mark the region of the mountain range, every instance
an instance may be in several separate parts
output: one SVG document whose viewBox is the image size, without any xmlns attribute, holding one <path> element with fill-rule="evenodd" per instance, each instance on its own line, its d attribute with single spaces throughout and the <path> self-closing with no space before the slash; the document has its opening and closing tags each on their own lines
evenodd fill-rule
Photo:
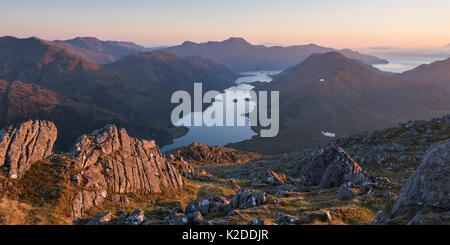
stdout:
<svg viewBox="0 0 450 245">
<path fill-rule="evenodd" d="M 416 81 L 404 79 L 409 73 L 401 74 L 400 76 L 381 74 L 353 59 L 348 58 L 336 52 L 312 55 L 301 63 L 280 74 L 273 82 L 258 86 L 257 90 L 280 91 L 280 131 L 277 137 L 271 138 L 263 138 L 255 137 L 254 139 L 229 145 L 236 148 L 272 154 L 294 151 L 327 142 L 331 139 L 323 133 L 330 132 L 340 137 L 363 130 L 377 129 L 392 126 L 399 122 L 417 119 L 426 119 L 450 113 L 450 91 L 445 90 L 437 80 L 427 76 L 433 74 L 424 72 L 420 69 L 410 72 L 423 74 L 422 80 Z M 441 69 L 445 64 L 450 71 L 448 64 L 435 63 L 429 67 L 437 66 Z"/>
<path fill-rule="evenodd" d="M 159 51 L 171 53 L 181 57 L 192 56 L 199 56 L 215 60 L 226 65 L 233 71 L 247 71 L 270 70 L 283 70 L 291 66 L 298 64 L 310 55 L 316 53 L 324 53 L 332 51 L 337 51 L 350 58 L 357 59 L 367 64 L 377 64 L 388 63 L 387 61 L 373 56 L 361 54 L 357 52 L 347 49 L 337 50 L 330 48 L 319 46 L 314 44 L 290 46 L 286 47 L 278 46 L 273 46 L 269 47 L 262 45 L 253 45 L 242 38 L 230 38 L 221 42 L 211 41 L 203 43 L 196 43 L 187 41 L 180 45 L 161 49 Z"/>
<path fill-rule="evenodd" d="M 280 134 L 274 138 L 257 138 L 231 145 L 246 150 L 267 153 L 277 153 L 288 152 L 327 142 L 330 138 L 325 135 L 344 136 L 360 130 L 368 130 L 391 126 L 398 122 L 416 119 L 427 119 L 450 112 L 450 91 L 442 88 L 450 88 L 450 60 L 440 61 L 399 74 L 385 73 L 367 64 L 378 59 L 346 50 L 326 52 L 322 47 L 314 45 L 283 47 L 254 46 L 240 38 L 232 38 L 222 42 L 211 42 L 200 44 L 186 42 L 177 49 L 187 45 L 206 52 L 199 56 L 169 54 L 170 48 L 151 52 L 140 52 L 143 47 L 128 42 L 101 41 L 94 38 L 77 38 L 65 41 L 47 41 L 36 38 L 19 39 L 12 37 L 2 37 L 0 41 L 0 112 L 2 116 L 0 127 L 28 119 L 40 119 L 54 121 L 64 137 L 58 138 L 57 149 L 65 150 L 69 148 L 77 135 L 109 123 L 128 128 L 130 135 L 156 139 L 159 145 L 169 144 L 172 139 L 186 133 L 186 129 L 175 127 L 170 123 L 170 114 L 175 105 L 170 103 L 170 95 L 177 90 L 186 90 L 192 92 L 194 82 L 203 81 L 203 90 L 222 90 L 232 86 L 238 75 L 221 63 L 232 62 L 236 57 L 241 56 L 233 68 L 256 65 L 261 68 L 259 61 L 278 62 L 283 57 L 275 55 L 273 61 L 260 58 L 274 50 L 297 50 L 306 51 L 296 57 L 302 61 L 276 76 L 273 82 L 268 84 L 260 83 L 256 89 L 280 91 Z M 84 54 L 78 55 L 73 47 L 112 57 L 118 60 L 104 64 L 98 64 Z M 214 59 L 204 58 L 211 56 L 207 50 L 217 46 Z M 261 52 L 255 59 L 245 59 L 253 52 Z M 318 52 L 303 59 L 306 52 Z M 226 54 L 226 62 L 220 59 Z"/>
<path fill-rule="evenodd" d="M 13 105 L 29 109 L 28 115 L 34 118 L 54 120 L 59 128 L 73 131 L 69 136 L 76 135 L 75 132 L 88 131 L 106 122 L 113 123 L 129 128 L 130 134 L 134 134 L 155 139 L 161 145 L 169 143 L 171 139 L 185 133 L 185 129 L 173 127 L 170 122 L 170 112 L 175 105 L 170 103 L 171 94 L 175 91 L 182 90 L 192 91 L 194 82 L 203 81 L 203 88 L 207 90 L 221 90 L 231 86 L 237 75 L 215 61 L 197 57 L 180 58 L 172 54 L 158 52 L 136 53 L 131 54 L 115 62 L 101 65 L 77 55 L 50 42 L 35 38 L 20 39 L 12 37 L 2 37 L 0 41 L 0 78 L 8 83 L 5 87 L 10 88 L 14 81 L 36 85 L 25 89 L 27 93 L 20 98 L 15 98 Z M 24 104 L 28 102 L 26 98 L 33 95 L 33 91 L 51 95 L 51 105 L 59 105 L 53 109 L 43 114 L 41 108 L 46 108 L 48 96 L 39 96 L 33 97 L 34 108 Z M 5 89 L 4 101 L 1 105 L 0 111 L 10 111 L 10 103 L 4 103 L 11 98 L 9 89 Z M 75 139 L 70 138 L 64 139 L 58 139 L 57 147 L 63 149 L 69 148 Z M 74 117 L 65 115 L 74 108 L 79 109 L 84 113 L 74 113 Z M 6 126 L 14 121 L 15 117 L 11 116 L 3 120 Z M 76 118 L 77 123 L 73 124 L 70 118 Z M 67 116 L 68 121 L 61 120 Z M 64 104 L 60 101 L 71 101 Z M 55 110 L 62 107 L 67 109 Z"/>
<path fill-rule="evenodd" d="M 148 48 L 144 47 L 136 44 L 132 42 L 116 41 L 103 41 L 98 39 L 94 37 L 78 37 L 73 39 L 67 40 L 58 40 L 52 41 L 52 43 L 73 53 L 83 57 L 99 64 L 103 64 L 113 62 L 118 60 L 130 54 L 134 53 L 143 52 L 147 52 L 152 51 L 156 49 L 160 49 L 162 47 Z"/>
</svg>

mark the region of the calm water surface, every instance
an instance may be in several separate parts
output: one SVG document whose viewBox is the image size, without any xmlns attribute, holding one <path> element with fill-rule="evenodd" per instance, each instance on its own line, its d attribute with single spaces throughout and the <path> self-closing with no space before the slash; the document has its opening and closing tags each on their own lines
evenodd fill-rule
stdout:
<svg viewBox="0 0 450 245">
<path fill-rule="evenodd" d="M 170 145 L 165 146 L 161 148 L 162 152 L 176 148 L 186 146 L 194 142 L 200 142 L 209 145 L 213 145 L 222 146 L 231 143 L 239 142 L 248 139 L 257 134 L 251 129 L 248 118 L 243 115 L 237 115 L 236 110 L 236 105 L 229 105 L 224 103 L 224 112 L 226 110 L 235 111 L 235 122 L 237 122 L 239 116 L 240 120 L 245 120 L 245 126 L 214 126 L 210 127 L 206 126 L 191 126 L 187 127 L 189 130 L 187 134 L 181 137 L 174 139 L 174 142 Z M 235 82 L 236 85 L 227 89 L 228 90 L 242 91 L 245 97 L 249 98 L 249 93 L 254 87 L 249 83 L 256 82 L 271 82 L 272 80 L 271 76 L 278 74 L 281 71 L 253 71 L 241 73 L 242 76 L 238 78 Z M 255 104 L 249 101 L 244 111 L 249 112 L 255 109 Z M 192 112 L 190 116 L 192 118 L 196 116 L 196 114 L 200 114 L 200 112 Z M 204 111 L 211 110 L 212 107 L 209 107 Z"/>
</svg>

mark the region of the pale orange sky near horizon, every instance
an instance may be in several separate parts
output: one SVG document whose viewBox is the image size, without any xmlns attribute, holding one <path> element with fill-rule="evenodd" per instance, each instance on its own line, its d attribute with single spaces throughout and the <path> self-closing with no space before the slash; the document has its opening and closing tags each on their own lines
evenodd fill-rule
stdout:
<svg viewBox="0 0 450 245">
<path fill-rule="evenodd" d="M 28 0 L 8 1 L 0 0 L 2 7 L 0 11 L 0 36 L 10 35 L 18 37 L 27 37 L 34 36 L 48 40 L 61 39 L 69 39 L 79 36 L 94 36 L 103 40 L 115 40 L 132 41 L 145 46 L 175 45 L 187 40 L 201 42 L 212 40 L 219 41 L 232 37 L 242 37 L 254 44 L 289 45 L 313 43 L 338 48 L 357 48 L 379 46 L 392 46 L 405 48 L 420 47 L 440 47 L 450 43 L 450 1 L 440 0 L 390 0 L 374 0 L 370 1 L 348 0 L 297 1 L 291 0 L 266 1 L 246 0 L 209 1 L 193 0 L 141 1 L 137 0 L 127 1 L 89 1 L 81 0 L 71 3 L 60 1 L 32 1 Z"/>
</svg>

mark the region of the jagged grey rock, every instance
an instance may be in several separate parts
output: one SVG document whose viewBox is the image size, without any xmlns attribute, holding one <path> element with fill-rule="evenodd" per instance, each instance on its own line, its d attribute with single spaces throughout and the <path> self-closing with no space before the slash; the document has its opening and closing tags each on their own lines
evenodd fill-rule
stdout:
<svg viewBox="0 0 450 245">
<path fill-rule="evenodd" d="M 433 145 L 429 148 L 424 157 L 421 164 L 416 171 L 410 178 L 402 189 L 394 205 L 392 212 L 392 216 L 395 217 L 407 211 L 429 210 L 435 212 L 444 212 L 450 210 L 450 139 Z"/>
<path fill-rule="evenodd" d="M 231 202 L 231 206 L 234 208 L 238 208 L 245 209 L 261 205 L 266 203 L 266 193 L 264 192 L 258 192 L 248 189 L 240 189 L 233 198 Z"/>
<path fill-rule="evenodd" d="M 170 225 L 184 225 L 188 224 L 188 218 L 186 214 L 182 213 L 175 213 L 170 216 L 170 219 L 167 224 Z"/>
<path fill-rule="evenodd" d="M 248 225 L 277 225 L 276 223 L 266 220 L 258 219 L 251 219 L 248 223 Z"/>
<path fill-rule="evenodd" d="M 380 209 L 377 213 L 376 217 L 374 219 L 370 224 L 372 225 L 381 224 L 385 223 L 388 219 L 387 215 L 381 210 Z"/>
<path fill-rule="evenodd" d="M 186 207 L 186 213 L 190 213 L 198 211 L 203 215 L 207 215 L 209 213 L 213 213 L 222 211 L 225 212 L 229 211 L 230 203 L 230 202 L 227 198 L 220 196 L 209 196 L 211 197 L 204 198 L 200 200 L 190 202 Z"/>
<path fill-rule="evenodd" d="M 145 215 L 144 211 L 140 209 L 137 209 L 131 213 L 123 220 L 119 221 L 119 224 L 122 225 L 141 225 L 144 221 Z"/>
<path fill-rule="evenodd" d="M 198 211 L 190 213 L 187 216 L 188 224 L 191 225 L 196 225 L 200 224 L 204 222 L 203 215 Z"/>
<path fill-rule="evenodd" d="M 355 184 L 360 184 L 373 178 L 356 163 L 343 149 L 332 144 L 330 144 L 317 151 L 313 156 L 312 160 L 310 160 L 304 170 L 304 174 L 302 178 L 301 186 L 317 186 L 321 189 L 331 188 L 340 186 L 344 183 L 351 182 Z"/>
<path fill-rule="evenodd" d="M 143 140 L 129 137 L 125 129 L 118 130 L 114 125 L 109 125 L 102 129 L 94 131 L 92 135 L 84 135 L 79 138 L 74 148 L 73 153 L 75 160 L 75 167 L 81 169 L 76 179 L 79 179 L 78 184 L 81 189 L 74 198 L 72 204 L 72 215 L 74 219 L 79 218 L 90 208 L 102 204 L 109 194 L 118 193 L 160 193 L 169 188 L 176 189 L 182 188 L 183 184 L 182 178 L 174 166 L 166 162 L 155 142 L 156 141 Z"/>
<path fill-rule="evenodd" d="M 57 136 L 57 129 L 54 123 L 48 121 L 32 120 L 18 124 L 16 127 L 10 127 L 0 130 L 0 166 L 7 166 L 7 175 L 11 178 L 21 178 L 30 167 L 36 162 L 44 159 L 52 154 L 53 146 Z"/>
<path fill-rule="evenodd" d="M 351 190 L 345 185 L 342 185 L 339 190 L 336 196 L 338 198 L 342 200 L 349 200 L 354 198 L 358 195 Z"/>
<path fill-rule="evenodd" d="M 286 214 L 281 212 L 279 212 L 277 217 L 277 221 L 276 222 L 281 225 L 289 225 L 300 224 L 300 221 L 295 217 L 291 215 Z"/>
<path fill-rule="evenodd" d="M 195 169 L 192 166 L 192 165 L 186 162 L 182 162 L 184 163 L 177 164 L 176 166 L 181 175 L 189 179 L 193 179 L 193 177 L 196 173 Z"/>
<path fill-rule="evenodd" d="M 86 225 L 98 225 L 107 224 L 112 218 L 112 214 L 109 212 L 104 212 L 99 214 L 90 220 Z"/>
</svg>

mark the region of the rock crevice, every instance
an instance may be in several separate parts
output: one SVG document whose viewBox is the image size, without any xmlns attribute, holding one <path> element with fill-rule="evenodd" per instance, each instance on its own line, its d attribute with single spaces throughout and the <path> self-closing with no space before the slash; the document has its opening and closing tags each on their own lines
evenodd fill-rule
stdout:
<svg viewBox="0 0 450 245">
<path fill-rule="evenodd" d="M 0 131 L 0 167 L 4 166 L 6 169 L 7 176 L 11 178 L 18 178 L 23 177 L 26 171 L 36 162 L 44 159 L 52 154 L 53 146 L 57 137 L 57 128 L 53 123 L 48 121 L 31 120 L 19 124 L 15 127 L 11 126 Z"/>
</svg>

